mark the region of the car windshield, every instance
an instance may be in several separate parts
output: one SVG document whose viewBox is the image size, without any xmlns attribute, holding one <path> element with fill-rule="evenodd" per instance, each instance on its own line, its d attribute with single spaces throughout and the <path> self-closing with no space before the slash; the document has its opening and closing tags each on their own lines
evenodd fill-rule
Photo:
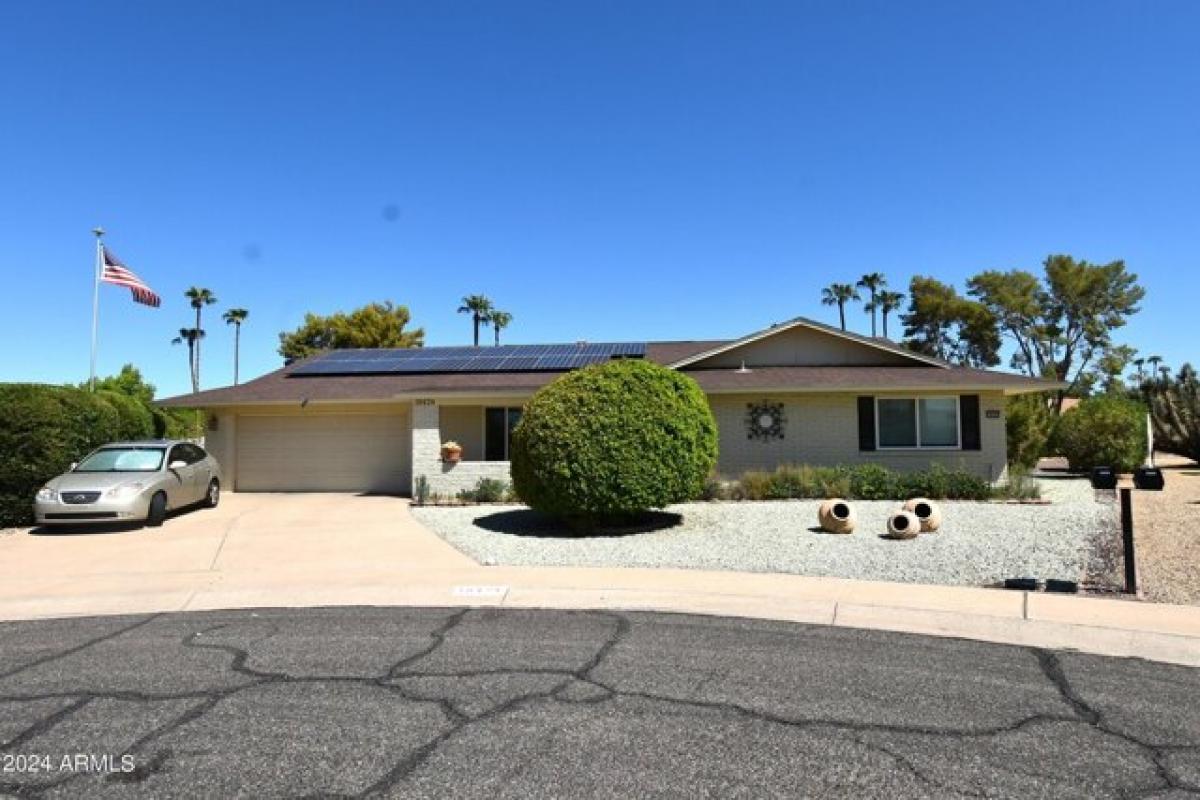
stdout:
<svg viewBox="0 0 1200 800">
<path fill-rule="evenodd" d="M 127 447 L 125 448 L 107 448 L 96 451 L 87 457 L 75 468 L 74 472 L 152 472 L 160 469 L 164 456 L 164 449 L 159 447 Z"/>
</svg>

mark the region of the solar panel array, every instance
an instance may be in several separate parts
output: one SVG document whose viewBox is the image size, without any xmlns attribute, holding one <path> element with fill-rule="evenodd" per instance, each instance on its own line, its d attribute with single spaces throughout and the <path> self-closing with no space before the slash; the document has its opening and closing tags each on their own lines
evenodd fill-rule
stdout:
<svg viewBox="0 0 1200 800">
<path fill-rule="evenodd" d="M 433 373 L 488 372 L 565 371 L 612 359 L 645 357 L 646 343 L 579 343 L 544 345 L 509 345 L 478 347 L 447 347 L 396 349 L 360 349 L 331 351 L 293 370 L 292 375 L 406 374 Z"/>
</svg>

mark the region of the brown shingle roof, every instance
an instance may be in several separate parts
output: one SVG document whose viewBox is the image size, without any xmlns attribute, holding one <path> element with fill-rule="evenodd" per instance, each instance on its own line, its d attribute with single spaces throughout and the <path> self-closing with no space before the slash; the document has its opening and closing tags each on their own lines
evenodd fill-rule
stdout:
<svg viewBox="0 0 1200 800">
<path fill-rule="evenodd" d="M 282 402 L 380 401 L 419 394 L 458 393 L 530 393 L 558 377 L 562 372 L 538 372 L 291 376 L 292 370 L 305 362 L 301 361 L 235 387 L 227 387 L 164 399 L 163 406 L 199 407 Z M 998 390 L 1013 392 L 1047 391 L 1060 385 L 1008 373 L 962 368 L 921 367 L 796 366 L 756 368 L 746 371 L 727 369 L 684 369 L 708 393 L 776 391 L 897 391 L 923 389 Z M 649 343 L 646 358 L 666 365 L 717 346 L 717 341 Z"/>
<path fill-rule="evenodd" d="M 488 393 L 532 391 L 554 380 L 563 372 L 494 372 L 372 375 L 291 375 L 292 371 L 312 359 L 305 359 L 240 385 L 209 390 L 164 399 L 159 403 L 166 406 L 195 407 L 280 402 L 388 400 L 400 395 L 446 392 L 469 392 Z M 719 345 L 720 341 L 675 341 L 647 343 L 646 358 L 657 363 L 667 364 Z"/>
</svg>

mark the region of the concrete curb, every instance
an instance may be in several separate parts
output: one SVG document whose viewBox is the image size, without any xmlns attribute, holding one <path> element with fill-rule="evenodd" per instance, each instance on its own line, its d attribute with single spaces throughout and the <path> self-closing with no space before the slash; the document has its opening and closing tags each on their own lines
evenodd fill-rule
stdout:
<svg viewBox="0 0 1200 800">
<path fill-rule="evenodd" d="M 276 573 L 268 579 L 256 572 L 188 572 L 157 580 L 145 575 L 77 577 L 48 594 L 43 580 L 39 591 L 21 592 L 20 580 L 9 582 L 0 601 L 0 619 L 9 620 L 98 615 L 276 607 L 383 606 L 489 607 L 655 611 L 777 620 L 851 628 L 886 630 L 1151 660 L 1200 667 L 1200 607 L 1147 604 L 1130 600 L 1045 594 L 974 588 L 883 583 L 774 574 L 636 569 L 475 567 L 422 570 L 364 569 L 322 574 L 319 581 L 301 571 Z"/>
</svg>

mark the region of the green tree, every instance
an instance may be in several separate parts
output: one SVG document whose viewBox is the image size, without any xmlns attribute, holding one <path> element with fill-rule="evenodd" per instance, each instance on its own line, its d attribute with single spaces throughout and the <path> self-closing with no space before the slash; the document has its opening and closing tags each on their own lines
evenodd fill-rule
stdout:
<svg viewBox="0 0 1200 800">
<path fill-rule="evenodd" d="M 998 364 L 1001 341 L 995 318 L 983 304 L 963 297 L 951 286 L 927 276 L 914 276 L 910 283 L 908 312 L 901 317 L 905 325 L 905 344 L 913 351 L 948 361 L 978 368 L 989 367 Z"/>
<path fill-rule="evenodd" d="M 205 306 L 215 304 L 217 299 L 210 289 L 192 286 L 184 293 L 195 312 L 195 329 L 200 334 L 195 338 L 194 349 L 194 356 L 192 360 L 193 380 L 195 391 L 199 390 L 201 379 L 201 339 L 205 338 L 202 324 L 202 311 Z"/>
<path fill-rule="evenodd" d="M 348 313 L 338 312 L 326 317 L 308 312 L 302 325 L 292 332 L 281 332 L 278 352 L 288 363 L 326 350 L 358 348 L 407 348 L 424 346 L 424 329 L 404 330 L 411 320 L 408 307 L 395 305 L 390 301 L 367 304 Z"/>
<path fill-rule="evenodd" d="M 193 393 L 199 392 L 198 374 L 196 363 L 199 340 L 205 336 L 205 332 L 198 328 L 180 328 L 178 336 L 172 339 L 172 344 L 178 345 L 186 343 L 188 350 L 189 371 Z"/>
<path fill-rule="evenodd" d="M 857 287 L 866 289 L 869 293 L 870 298 L 864 309 L 871 314 L 871 334 L 873 338 L 877 335 L 876 322 L 877 299 L 879 291 L 887 285 L 886 277 L 877 271 L 863 275 L 857 283 Z"/>
<path fill-rule="evenodd" d="M 497 310 L 492 310 L 489 315 L 489 319 L 494 331 L 494 345 L 500 346 L 500 331 L 512 323 L 513 315 L 510 313 Z"/>
<path fill-rule="evenodd" d="M 239 384 L 240 340 L 240 330 L 242 325 L 248 317 L 249 311 L 243 308 L 233 308 L 228 310 L 223 314 L 223 318 L 226 323 L 234 325 L 235 329 L 234 375 L 234 386 Z"/>
<path fill-rule="evenodd" d="M 462 298 L 462 305 L 457 309 L 458 313 L 471 315 L 473 326 L 473 340 L 474 346 L 479 347 L 480 326 L 489 324 L 491 314 L 494 309 L 491 301 L 485 295 L 469 295 Z"/>
<path fill-rule="evenodd" d="M 1023 270 L 983 272 L 968 280 L 968 293 L 984 304 L 997 320 L 1001 331 L 1017 346 L 1011 364 L 1034 377 L 1049 377 L 1068 384 L 1068 388 L 1058 393 L 1056 405 L 1060 409 L 1064 396 L 1077 392 L 1089 369 L 1112 345 L 1112 332 L 1125 325 L 1128 317 L 1136 313 L 1146 292 L 1121 260 L 1103 264 L 1093 264 L 1064 255 L 1051 255 L 1043 262 L 1044 278 Z"/>
<path fill-rule="evenodd" d="M 840 325 L 842 331 L 846 330 L 845 307 L 846 303 L 861 300 L 853 284 L 844 283 L 834 283 L 822 290 L 822 305 L 837 306 L 839 311 Z"/>
<path fill-rule="evenodd" d="M 1081 378 L 1078 385 L 1080 395 L 1089 395 L 1098 391 L 1110 395 L 1126 395 L 1127 389 L 1124 376 L 1129 366 L 1135 359 L 1137 351 L 1132 347 L 1125 345 L 1110 346 L 1096 361 L 1095 365 L 1090 372 Z"/>
<path fill-rule="evenodd" d="M 118 374 L 96 379 L 95 390 L 100 392 L 107 391 L 117 393 L 131 397 L 144 404 L 150 404 L 155 396 L 156 387 L 146 381 L 138 368 L 132 364 L 124 364 Z M 88 389 L 88 382 L 83 382 L 76 386 L 81 389 Z"/>
</svg>

